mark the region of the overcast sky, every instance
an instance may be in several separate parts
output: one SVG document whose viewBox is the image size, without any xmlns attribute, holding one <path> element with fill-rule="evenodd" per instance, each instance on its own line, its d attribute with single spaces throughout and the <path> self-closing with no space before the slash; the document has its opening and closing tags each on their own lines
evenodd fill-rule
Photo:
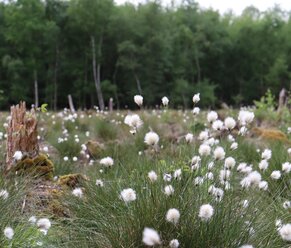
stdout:
<svg viewBox="0 0 291 248">
<path fill-rule="evenodd" d="M 216 10 L 220 10 L 220 13 L 224 13 L 228 10 L 231 9 L 237 14 L 241 14 L 241 13 L 245 7 L 252 5 L 256 7 L 260 10 L 263 11 L 274 6 L 276 4 L 280 5 L 280 7 L 284 10 L 291 10 L 291 0 L 197 0 L 197 1 L 201 7 L 207 7 L 205 8 L 211 7 Z M 115 0 L 116 3 L 121 4 L 127 1 L 134 3 L 145 2 L 145 0 Z M 171 0 L 162 0 L 163 4 L 171 3 Z M 181 1 L 179 0 L 174 0 L 177 1 Z"/>
</svg>

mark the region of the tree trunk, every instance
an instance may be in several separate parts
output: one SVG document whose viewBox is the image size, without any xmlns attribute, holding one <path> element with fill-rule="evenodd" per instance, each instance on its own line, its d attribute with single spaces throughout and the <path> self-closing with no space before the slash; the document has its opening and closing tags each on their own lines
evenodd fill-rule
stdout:
<svg viewBox="0 0 291 248">
<path fill-rule="evenodd" d="M 119 98 L 117 92 L 118 87 L 117 86 L 116 82 L 116 77 L 118 69 L 118 67 L 115 62 L 115 67 L 113 75 L 113 84 L 116 85 L 115 89 L 114 90 L 114 96 L 116 100 L 117 109 L 119 110 L 120 108 Z"/>
<path fill-rule="evenodd" d="M 201 70 L 199 60 L 197 53 L 197 49 L 196 51 L 195 56 L 195 62 L 197 70 L 197 78 L 198 84 L 200 82 L 201 78 Z"/>
<path fill-rule="evenodd" d="M 102 42 L 103 42 L 102 35 L 99 41 L 98 54 L 98 64 L 96 69 L 96 52 L 95 43 L 95 39 L 92 35 L 91 37 L 92 53 L 92 57 L 93 73 L 96 90 L 99 106 L 100 110 L 104 110 L 105 105 L 104 104 L 103 96 L 101 88 L 100 73 L 101 66 L 100 63 L 101 50 Z"/>
<path fill-rule="evenodd" d="M 35 95 L 34 93 L 35 97 L 35 108 L 38 108 L 39 104 L 39 100 L 38 89 L 38 83 L 37 72 L 35 69 L 33 74 L 34 78 L 34 87 Z"/>
<path fill-rule="evenodd" d="M 9 122 L 8 126 L 6 130 L 7 131 L 6 160 L 6 165 L 5 172 L 9 171 L 13 165 L 14 159 L 13 157 L 16 151 L 20 151 L 24 154 L 30 156 L 28 157 L 33 157 L 37 155 L 39 151 L 39 147 L 37 137 L 38 136 L 37 131 L 37 119 L 33 108 L 30 113 L 26 113 L 26 106 L 25 102 L 20 102 L 20 104 L 15 106 L 11 106 L 11 118 Z"/>
<path fill-rule="evenodd" d="M 59 62 L 58 64 L 59 56 L 59 49 L 57 44 L 56 49 L 56 58 L 55 62 L 54 79 L 54 93 L 53 108 L 55 112 L 57 109 L 57 96 L 58 98 L 57 91 L 58 85 L 57 81 L 58 77 L 58 72 Z"/>
<path fill-rule="evenodd" d="M 134 71 L 134 75 L 136 82 L 138 91 L 140 95 L 142 95 L 142 91 L 140 81 L 138 77 Z"/>
<path fill-rule="evenodd" d="M 70 110 L 73 114 L 74 113 L 76 112 L 75 109 L 73 102 L 72 96 L 70 94 L 68 95 L 68 99 Z"/>
</svg>

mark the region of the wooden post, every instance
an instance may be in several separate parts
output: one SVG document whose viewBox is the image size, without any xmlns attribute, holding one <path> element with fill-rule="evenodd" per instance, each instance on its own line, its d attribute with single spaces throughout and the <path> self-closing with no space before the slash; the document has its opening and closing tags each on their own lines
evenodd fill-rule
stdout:
<svg viewBox="0 0 291 248">
<path fill-rule="evenodd" d="M 278 107 L 277 111 L 280 112 L 281 109 L 285 106 L 287 102 L 286 100 L 287 98 L 286 93 L 287 93 L 285 88 L 281 89 L 281 90 L 279 94 L 279 100 Z"/>
<path fill-rule="evenodd" d="M 74 106 L 72 97 L 69 93 L 68 98 L 69 106 L 72 113 L 75 113 L 76 112 Z"/>
<path fill-rule="evenodd" d="M 37 120 L 34 109 L 28 112 L 26 110 L 26 106 L 25 102 L 21 102 L 17 105 L 11 107 L 11 118 L 9 121 L 7 129 L 7 138 L 6 151 L 7 149 L 6 158 L 6 166 L 5 171 L 7 172 L 12 168 L 14 159 L 13 158 L 16 151 L 20 151 L 24 154 L 26 154 L 31 157 L 36 156 L 39 152 L 39 147 L 37 137 L 38 136 L 37 129 Z"/>
</svg>

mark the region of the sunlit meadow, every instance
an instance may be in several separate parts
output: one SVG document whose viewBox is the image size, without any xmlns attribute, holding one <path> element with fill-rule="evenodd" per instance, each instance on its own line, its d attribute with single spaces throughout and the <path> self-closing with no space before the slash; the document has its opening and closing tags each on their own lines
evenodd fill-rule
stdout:
<svg viewBox="0 0 291 248">
<path fill-rule="evenodd" d="M 68 109 L 58 112 L 38 113 L 38 137 L 41 153 L 52 161 L 53 169 L 51 176 L 35 175 L 20 173 L 16 175 L 3 175 L 0 180 L 0 247 L 68 247 L 135 248 L 139 247 L 236 248 L 276 248 L 291 247 L 291 163 L 290 120 L 269 118 L 268 113 L 260 113 L 255 107 L 247 107 L 239 109 L 208 110 L 199 108 L 200 93 L 193 95 L 193 110 L 171 110 L 171 99 L 162 97 L 159 109 L 145 109 L 146 96 L 134 96 L 132 100 L 138 105 L 135 111 L 99 111 L 98 108 L 84 112 L 71 113 Z M 5 129 L 10 118 L 7 114 L 1 113 L 1 151 L 5 155 L 6 143 Z M 15 165 L 24 160 L 26 155 L 18 150 L 14 155 Z M 268 132 L 270 126 L 276 129 L 271 138 L 265 137 L 264 132 Z M 265 129 L 255 129 L 264 121 Z"/>
</svg>

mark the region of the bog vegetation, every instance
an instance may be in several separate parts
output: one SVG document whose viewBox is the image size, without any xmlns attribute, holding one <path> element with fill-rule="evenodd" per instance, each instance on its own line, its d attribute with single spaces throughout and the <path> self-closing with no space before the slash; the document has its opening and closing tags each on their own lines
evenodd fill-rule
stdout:
<svg viewBox="0 0 291 248">
<path fill-rule="evenodd" d="M 139 109 L 135 112 L 119 111 L 110 112 L 95 110 L 73 113 L 66 109 L 60 112 L 38 113 L 38 138 L 40 154 L 32 160 L 24 151 L 16 151 L 13 155 L 12 169 L 2 175 L 0 182 L 0 246 L 4 248 L 13 247 L 89 247 L 112 248 L 123 247 L 168 247 L 173 248 L 186 247 L 276 248 L 291 247 L 291 196 L 290 177 L 291 170 L 290 113 L 286 108 L 283 116 L 273 108 L 263 115 L 261 109 L 253 107 L 213 111 L 203 111 L 199 108 L 203 95 L 195 94 L 192 99 L 193 111 L 180 111 L 168 109 L 171 98 L 163 97 L 161 108 L 144 111 L 143 107 L 148 98 L 137 95 L 133 99 Z M 2 114 L 1 153 L 5 153 L 6 128 L 12 117 Z M 31 114 L 27 113 L 29 119 Z"/>
</svg>

